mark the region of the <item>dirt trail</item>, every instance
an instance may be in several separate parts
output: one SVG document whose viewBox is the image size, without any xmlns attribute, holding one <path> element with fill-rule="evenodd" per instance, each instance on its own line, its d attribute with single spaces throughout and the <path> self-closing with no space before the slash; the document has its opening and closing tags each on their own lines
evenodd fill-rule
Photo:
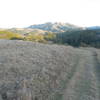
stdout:
<svg viewBox="0 0 100 100">
<path fill-rule="evenodd" d="M 81 54 L 80 59 L 78 63 L 76 72 L 75 73 L 68 84 L 67 83 L 67 87 L 65 91 L 64 90 L 63 100 L 100 100 L 100 81 L 99 72 L 97 72 L 99 68 L 100 71 L 98 60 L 97 57 L 97 53 L 95 51 L 91 50 L 85 50 L 87 51 L 83 54 Z"/>
</svg>

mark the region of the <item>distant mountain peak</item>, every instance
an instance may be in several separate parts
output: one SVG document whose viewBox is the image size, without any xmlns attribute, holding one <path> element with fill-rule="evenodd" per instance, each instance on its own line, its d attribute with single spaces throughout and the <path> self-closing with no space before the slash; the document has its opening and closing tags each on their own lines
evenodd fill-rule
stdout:
<svg viewBox="0 0 100 100">
<path fill-rule="evenodd" d="M 28 28 L 37 29 L 41 29 L 46 31 L 57 32 L 62 32 L 74 29 L 81 28 L 72 24 L 67 23 L 57 22 L 51 23 L 53 22 L 46 22 L 48 23 L 41 24 L 37 24 L 29 26 Z"/>
<path fill-rule="evenodd" d="M 97 30 L 99 29 L 100 31 L 100 26 L 92 26 L 90 27 L 89 27 L 86 29 Z"/>
</svg>

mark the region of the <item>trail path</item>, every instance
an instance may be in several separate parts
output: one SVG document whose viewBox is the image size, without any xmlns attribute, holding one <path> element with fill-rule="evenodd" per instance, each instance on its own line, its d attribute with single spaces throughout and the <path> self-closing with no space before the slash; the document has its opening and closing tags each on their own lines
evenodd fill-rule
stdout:
<svg viewBox="0 0 100 100">
<path fill-rule="evenodd" d="M 97 51 L 91 50 L 86 50 L 86 52 L 81 54 L 80 55 L 80 60 L 79 60 L 76 68 L 77 68 L 75 73 L 69 82 L 66 87 L 66 90 L 64 91 L 63 100 L 100 100 L 100 76 L 99 71 L 100 73 L 100 67 L 99 69 L 100 65 L 97 57 L 98 56 L 96 52 Z"/>
</svg>

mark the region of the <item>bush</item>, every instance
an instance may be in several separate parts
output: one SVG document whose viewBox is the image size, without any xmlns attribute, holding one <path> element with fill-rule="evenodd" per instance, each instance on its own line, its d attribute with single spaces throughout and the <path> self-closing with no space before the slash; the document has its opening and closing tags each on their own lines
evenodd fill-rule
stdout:
<svg viewBox="0 0 100 100">
<path fill-rule="evenodd" d="M 15 39 L 23 39 L 23 36 L 19 34 L 7 31 L 0 31 L 0 39 L 12 39 L 10 40 Z"/>
</svg>

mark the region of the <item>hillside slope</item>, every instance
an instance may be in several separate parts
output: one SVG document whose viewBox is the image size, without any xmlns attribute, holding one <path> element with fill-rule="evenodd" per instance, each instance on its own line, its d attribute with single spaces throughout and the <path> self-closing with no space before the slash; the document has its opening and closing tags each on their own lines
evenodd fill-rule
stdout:
<svg viewBox="0 0 100 100">
<path fill-rule="evenodd" d="M 26 28 L 12 28 L 7 30 L 15 33 L 18 33 L 23 35 L 32 34 L 45 34 L 49 31 L 46 31 L 39 29 Z"/>
<path fill-rule="evenodd" d="M 76 49 L 72 47 L 68 46 L 48 45 L 47 43 L 46 45 L 37 43 L 20 41 L 4 40 L 0 40 L 0 100 L 100 100 L 100 76 L 99 72 L 100 68 L 99 69 L 100 61 L 100 50 L 95 49 L 91 48 L 84 48 Z"/>
</svg>

